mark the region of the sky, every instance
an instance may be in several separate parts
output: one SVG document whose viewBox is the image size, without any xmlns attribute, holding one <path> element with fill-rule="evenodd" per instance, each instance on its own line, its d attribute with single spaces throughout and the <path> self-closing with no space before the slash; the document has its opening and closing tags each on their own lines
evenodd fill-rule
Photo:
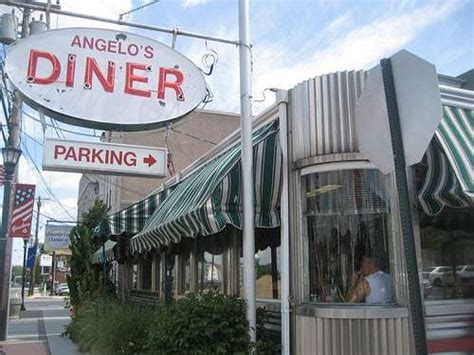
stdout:
<svg viewBox="0 0 474 355">
<path fill-rule="evenodd" d="M 438 73 L 456 76 L 474 67 L 474 0 L 430 1 L 402 0 L 250 0 L 250 33 L 252 45 L 252 67 L 253 113 L 257 113 L 275 101 L 272 93 L 262 94 L 266 88 L 290 89 L 300 82 L 315 76 L 336 71 L 371 68 L 382 58 L 392 55 L 401 49 L 406 49 L 436 65 Z M 19 182 L 38 184 L 38 195 L 49 199 L 43 206 L 39 232 L 40 240 L 44 239 L 44 225 L 48 216 L 64 220 L 76 219 L 79 174 L 41 171 L 43 137 L 59 136 L 68 139 L 99 140 L 93 137 L 77 135 L 44 127 L 27 116 L 23 123 L 23 156 L 20 162 Z M 238 0 L 162 0 L 123 18 L 128 21 L 201 33 L 238 41 Z M 236 46 L 178 37 L 176 43 L 176 49 L 193 60 L 196 65 L 203 68 L 203 57 L 208 53 L 217 53 L 217 61 L 212 75 L 205 78 L 213 94 L 213 102 L 206 105 L 206 109 L 239 112 L 239 58 Z M 61 0 L 61 6 L 64 10 L 117 19 L 119 15 L 148 2 L 148 0 Z M 93 27 L 118 28 L 118 26 L 52 15 L 51 28 L 76 27 Z M 171 45 L 172 39 L 170 35 L 131 28 L 120 29 L 144 35 Z M 14 241 L 14 264 L 22 264 L 22 241 Z M 55 122 L 61 128 L 93 136 L 100 133 Z M 35 110 L 24 108 L 29 115 L 38 118 Z M 0 10 L 7 11 L 3 5 Z M 40 17 L 36 12 L 33 17 Z"/>
</svg>

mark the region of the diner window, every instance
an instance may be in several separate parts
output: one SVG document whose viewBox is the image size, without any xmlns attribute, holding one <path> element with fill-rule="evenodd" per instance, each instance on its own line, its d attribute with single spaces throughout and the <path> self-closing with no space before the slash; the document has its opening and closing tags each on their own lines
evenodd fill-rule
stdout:
<svg viewBox="0 0 474 355">
<path fill-rule="evenodd" d="M 353 169 L 316 173 L 304 176 L 304 197 L 306 201 L 306 209 L 305 214 L 307 227 L 308 255 L 307 265 L 309 273 L 309 291 L 305 298 L 311 302 L 334 303 L 355 303 L 378 304 L 392 302 L 392 281 L 389 264 L 390 209 L 388 185 L 388 178 L 377 170 L 371 169 Z"/>
<path fill-rule="evenodd" d="M 203 252 L 200 256 L 198 267 L 198 275 L 199 291 L 204 292 L 210 290 L 217 290 L 223 292 L 223 281 L 224 276 L 223 263 L 223 254 L 212 254 L 208 252 Z"/>
<path fill-rule="evenodd" d="M 231 239 L 224 229 L 223 232 L 212 236 L 200 237 L 197 242 L 198 250 L 198 291 L 202 293 L 211 290 L 216 290 L 223 293 L 225 289 L 225 279 L 227 270 L 225 260 L 226 256 L 226 252 L 230 244 Z"/>
<path fill-rule="evenodd" d="M 280 291 L 280 266 L 278 262 L 280 259 L 280 247 L 270 246 L 262 250 L 257 252 L 255 256 L 256 274 L 256 298 L 274 299 L 278 299 Z"/>
<path fill-rule="evenodd" d="M 474 243 L 471 233 L 460 230 L 450 230 L 444 226 L 437 223 L 429 225 L 423 225 L 420 231 L 421 235 L 422 275 L 423 294 L 426 301 L 434 301 L 450 299 L 470 299 L 474 298 Z M 443 211 L 437 216 L 437 220 L 445 218 L 444 213 L 450 213 L 447 211 Z M 462 216 L 464 211 L 450 211 L 458 216 Z M 426 217 L 422 219 L 422 223 L 425 224 L 431 218 Z M 474 214 L 472 209 L 469 218 L 474 218 Z"/>
<path fill-rule="evenodd" d="M 150 260 L 143 260 L 143 261 L 140 265 L 140 288 L 144 290 L 151 290 L 152 272 L 152 261 Z"/>
<path fill-rule="evenodd" d="M 188 249 L 187 251 L 183 252 L 180 257 L 180 287 L 179 291 L 182 295 L 190 291 L 190 253 Z"/>
</svg>

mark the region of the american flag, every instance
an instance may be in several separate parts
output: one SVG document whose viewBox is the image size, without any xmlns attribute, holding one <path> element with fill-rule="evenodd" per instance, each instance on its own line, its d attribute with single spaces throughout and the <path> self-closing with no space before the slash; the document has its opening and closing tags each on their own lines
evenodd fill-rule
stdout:
<svg viewBox="0 0 474 355">
<path fill-rule="evenodd" d="M 5 172 L 4 167 L 3 165 L 0 165 L 0 186 L 3 186 L 5 182 L 5 178 L 4 176 Z"/>
<path fill-rule="evenodd" d="M 10 237 L 24 238 L 28 238 L 30 237 L 34 203 L 35 189 L 36 185 L 22 184 L 16 184 L 15 189 L 15 196 L 11 222 Z"/>
</svg>

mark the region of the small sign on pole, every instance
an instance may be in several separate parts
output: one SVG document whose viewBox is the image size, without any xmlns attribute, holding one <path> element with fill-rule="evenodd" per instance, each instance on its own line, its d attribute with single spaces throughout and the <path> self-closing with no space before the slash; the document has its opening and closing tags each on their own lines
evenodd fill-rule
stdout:
<svg viewBox="0 0 474 355">
<path fill-rule="evenodd" d="M 96 143 L 51 139 L 47 139 L 44 145 L 43 170 L 78 172 L 92 172 L 104 174 L 163 177 L 166 175 L 167 149 L 162 148 L 106 143 Z"/>
</svg>

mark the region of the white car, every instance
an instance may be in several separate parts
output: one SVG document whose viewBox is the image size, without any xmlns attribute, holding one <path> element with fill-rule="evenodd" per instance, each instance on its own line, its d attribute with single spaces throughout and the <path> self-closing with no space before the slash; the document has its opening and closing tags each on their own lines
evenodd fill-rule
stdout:
<svg viewBox="0 0 474 355">
<path fill-rule="evenodd" d="M 458 278 L 459 278 L 461 282 L 470 282 L 474 281 L 474 265 L 460 265 L 456 267 L 456 274 Z"/>
<path fill-rule="evenodd" d="M 58 295 L 67 295 L 69 294 L 69 290 L 68 285 L 67 283 L 60 283 L 62 284 L 58 284 L 55 288 L 55 294 Z"/>
<path fill-rule="evenodd" d="M 454 275 L 453 268 L 450 266 L 437 266 L 434 270 L 429 273 L 428 278 L 432 285 L 436 287 L 445 286 L 450 286 L 454 284 Z"/>
</svg>

